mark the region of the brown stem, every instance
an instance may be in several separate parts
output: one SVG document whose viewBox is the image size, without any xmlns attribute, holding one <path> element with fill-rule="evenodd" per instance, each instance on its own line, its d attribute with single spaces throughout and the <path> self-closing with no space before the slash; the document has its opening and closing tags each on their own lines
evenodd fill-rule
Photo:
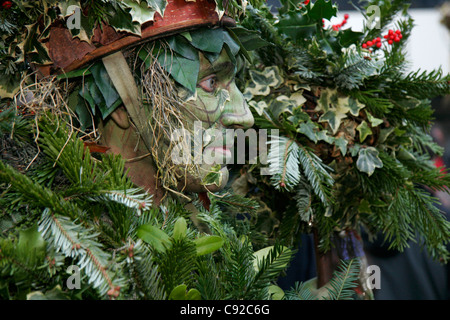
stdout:
<svg viewBox="0 0 450 320">
<path fill-rule="evenodd" d="M 332 277 L 335 267 L 333 256 L 333 251 L 331 250 L 324 252 L 319 249 L 319 240 L 317 228 L 313 230 L 314 241 L 314 245 L 316 261 L 317 281 L 317 288 L 321 287 L 328 283 Z"/>
</svg>

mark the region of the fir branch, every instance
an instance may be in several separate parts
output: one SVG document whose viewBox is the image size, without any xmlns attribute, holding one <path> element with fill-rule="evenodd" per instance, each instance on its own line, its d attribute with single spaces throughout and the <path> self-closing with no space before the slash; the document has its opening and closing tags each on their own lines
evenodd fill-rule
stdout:
<svg viewBox="0 0 450 320">
<path fill-rule="evenodd" d="M 101 245 L 93 239 L 98 235 L 92 233 L 92 230 L 85 229 L 81 225 L 73 223 L 69 218 L 60 216 L 56 217 L 49 209 L 45 209 L 42 215 L 42 219 L 39 223 L 39 230 L 46 241 L 52 247 L 58 252 L 62 252 L 67 257 L 73 258 L 88 277 L 88 282 L 96 288 L 101 296 L 109 295 L 114 296 L 114 292 L 118 292 L 121 284 L 120 279 L 115 278 L 107 268 L 110 259 L 110 255 L 101 250 Z"/>
<path fill-rule="evenodd" d="M 299 148 L 296 142 L 293 140 L 283 136 L 276 137 L 272 135 L 270 142 L 267 143 L 271 145 L 268 156 L 269 172 L 272 177 L 271 178 L 272 185 L 278 190 L 282 189 L 291 190 L 296 186 L 297 186 L 300 180 L 299 157 Z"/>
<path fill-rule="evenodd" d="M 333 179 L 328 171 L 332 169 L 325 165 L 319 157 L 307 148 L 303 146 L 298 146 L 299 161 L 303 170 L 303 172 L 315 193 L 326 207 L 332 203 L 331 193 L 331 189 L 334 183 L 334 179 Z"/>
<path fill-rule="evenodd" d="M 149 193 L 143 192 L 143 188 L 133 188 L 122 191 L 118 190 L 114 191 L 106 191 L 108 190 L 99 191 L 97 196 L 93 197 L 87 197 L 91 200 L 99 202 L 107 202 L 112 201 L 123 205 L 134 210 L 140 215 L 144 211 L 150 210 L 152 204 L 152 200 L 153 196 L 148 194 Z"/>
<path fill-rule="evenodd" d="M 418 99 L 431 99 L 440 96 L 444 96 L 450 94 L 450 75 L 443 76 L 442 67 L 431 71 L 426 71 L 419 70 L 411 72 L 405 76 L 401 75 L 394 79 L 390 84 L 388 92 L 392 93 L 404 91 L 409 95 Z"/>
<path fill-rule="evenodd" d="M 328 297 L 325 299 L 334 300 L 347 300 L 351 299 L 354 294 L 353 289 L 357 286 L 357 282 L 359 277 L 360 269 L 360 265 L 358 259 L 347 260 L 342 260 L 338 268 L 333 274 L 333 276 L 330 281 L 327 285 Z"/>
<path fill-rule="evenodd" d="M 260 298 L 264 299 L 266 294 L 269 294 L 263 291 L 271 281 L 275 281 L 291 260 L 295 252 L 289 248 L 278 244 L 275 244 L 271 249 L 266 257 L 263 257 L 258 263 L 257 268 L 257 272 L 253 278 L 244 295 L 245 296 L 249 295 L 252 290 L 256 290 L 260 291 L 258 294 Z"/>
</svg>

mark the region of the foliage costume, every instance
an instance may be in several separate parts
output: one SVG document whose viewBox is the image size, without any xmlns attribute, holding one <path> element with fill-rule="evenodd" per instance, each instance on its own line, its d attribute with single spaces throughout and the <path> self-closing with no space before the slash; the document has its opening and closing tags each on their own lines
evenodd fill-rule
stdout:
<svg viewBox="0 0 450 320">
<path fill-rule="evenodd" d="M 5 298 L 230 299 L 370 298 L 358 229 L 365 227 L 371 235 L 381 231 L 400 250 L 418 233 L 433 256 L 446 260 L 449 224 L 434 205 L 435 199 L 419 185 L 446 192 L 449 176 L 430 165 L 430 152 L 441 152 L 428 136 L 431 114 L 428 98 L 449 92 L 448 78 L 438 72 L 403 74 L 404 55 L 400 44 L 373 52 L 357 46 L 373 38 L 380 31 L 366 27 L 363 33 L 324 27 L 323 22 L 338 14 L 331 1 L 299 2 L 295 5 L 283 0 L 277 18 L 261 3 L 197 1 L 42 1 L 46 5 L 37 11 L 17 3 L 22 19 L 34 19 L 22 36 L 12 35 L 3 19 L 3 45 L 8 48 L 5 62 L 9 76 L 0 80 L 4 109 L 0 121 L 3 141 L 12 151 L 27 146 L 25 154 L 16 150 L 0 161 L 1 201 L 3 206 L 0 263 L 2 269 L 0 291 Z M 195 121 L 201 121 L 201 129 L 250 128 L 277 130 L 281 135 L 270 138 L 268 159 L 228 169 L 221 165 L 173 164 L 171 139 L 180 127 L 195 135 Z M 301 231 L 315 234 L 318 278 L 310 283 L 296 285 L 290 292 L 282 292 L 275 281 L 289 263 Z M 395 13 L 403 11 L 405 19 L 398 24 L 405 41 L 412 24 L 401 1 L 372 1 L 382 9 L 385 29 Z M 73 290 L 66 284 L 67 272 L 77 265 L 81 272 L 81 289 Z M 267 165 L 271 175 L 261 177 L 254 172 Z M 77 11 L 69 10 L 71 4 L 79 7 L 80 24 L 74 28 Z M 238 27 L 225 13 L 238 20 Z"/>
</svg>

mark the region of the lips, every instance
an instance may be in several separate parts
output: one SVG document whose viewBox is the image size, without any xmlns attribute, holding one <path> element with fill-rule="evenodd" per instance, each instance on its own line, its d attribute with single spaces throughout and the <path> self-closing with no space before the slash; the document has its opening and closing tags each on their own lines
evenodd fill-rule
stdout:
<svg viewBox="0 0 450 320">
<path fill-rule="evenodd" d="M 213 158 L 215 163 L 220 164 L 225 164 L 232 158 L 232 154 L 230 149 L 228 147 L 224 146 L 210 146 L 205 148 L 204 153 L 205 156 L 210 156 Z"/>
</svg>

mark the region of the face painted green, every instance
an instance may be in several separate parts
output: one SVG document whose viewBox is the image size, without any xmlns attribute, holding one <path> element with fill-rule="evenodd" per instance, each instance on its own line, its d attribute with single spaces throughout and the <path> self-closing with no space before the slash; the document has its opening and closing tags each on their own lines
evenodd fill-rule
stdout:
<svg viewBox="0 0 450 320">
<path fill-rule="evenodd" d="M 236 67 L 232 62 L 226 50 L 222 50 L 218 58 L 212 63 L 200 52 L 200 67 L 196 91 L 194 95 L 186 99 L 184 113 L 189 120 L 189 126 L 193 125 L 193 121 L 201 121 L 203 129 L 212 128 L 218 130 L 229 129 L 244 129 L 249 128 L 253 125 L 254 121 L 252 114 L 241 92 L 237 87 L 235 83 Z M 225 165 L 226 161 L 220 161 L 220 166 L 214 163 L 204 163 L 200 164 L 199 177 L 190 176 L 188 180 L 195 182 L 186 184 L 186 189 L 192 191 L 198 191 L 204 189 L 201 184 L 206 184 L 204 179 L 206 175 L 216 175 L 221 176 L 216 180 L 216 184 L 206 185 L 210 191 L 215 191 L 224 187 L 228 180 L 228 171 Z M 223 160 L 231 155 L 229 140 L 224 147 L 223 141 L 212 139 L 212 142 L 203 145 L 204 156 L 206 152 L 214 158 L 217 154 L 215 153 L 223 154 Z M 182 88 L 181 92 L 186 92 Z"/>
<path fill-rule="evenodd" d="M 200 52 L 200 68 L 197 86 L 196 95 L 187 100 L 185 104 L 187 114 L 190 114 L 192 118 L 203 122 L 207 128 L 219 124 L 226 128 L 250 128 L 253 124 L 253 117 L 242 94 L 236 85 L 234 79 L 236 72 L 236 67 L 232 62 L 225 49 L 222 51 L 217 60 L 212 63 Z"/>
</svg>

